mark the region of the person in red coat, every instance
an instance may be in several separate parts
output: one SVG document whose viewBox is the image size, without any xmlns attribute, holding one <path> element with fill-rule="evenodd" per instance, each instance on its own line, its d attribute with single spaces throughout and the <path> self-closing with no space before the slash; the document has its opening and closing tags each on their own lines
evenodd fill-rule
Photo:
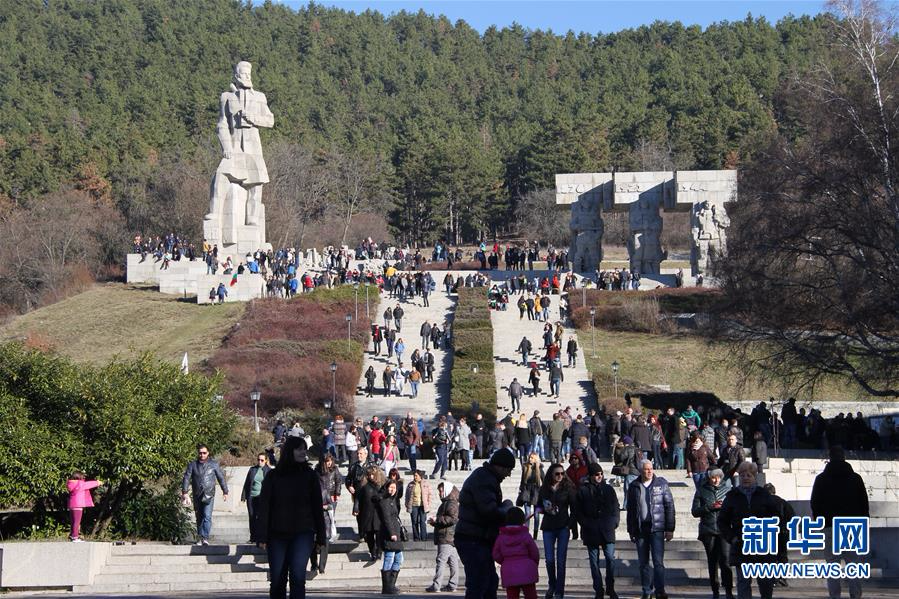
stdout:
<svg viewBox="0 0 899 599">
<path fill-rule="evenodd" d="M 84 472 L 76 471 L 67 482 L 67 486 L 69 493 L 68 507 L 70 512 L 71 522 L 70 540 L 73 542 L 81 542 L 80 533 L 80 526 L 84 508 L 94 506 L 90 490 L 103 484 L 98 480 L 87 481 Z"/>
</svg>

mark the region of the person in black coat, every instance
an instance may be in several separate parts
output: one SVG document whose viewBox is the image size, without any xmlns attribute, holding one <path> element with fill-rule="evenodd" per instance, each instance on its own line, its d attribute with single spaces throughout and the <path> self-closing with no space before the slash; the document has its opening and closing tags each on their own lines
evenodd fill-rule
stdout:
<svg viewBox="0 0 899 599">
<path fill-rule="evenodd" d="M 719 596 L 719 585 L 718 572 L 720 568 L 721 583 L 724 587 L 727 599 L 733 599 L 733 574 L 728 564 L 730 548 L 719 528 L 718 520 L 724 500 L 732 487 L 721 469 L 715 468 L 708 471 L 708 475 L 698 486 L 693 500 L 691 512 L 694 517 L 699 518 L 698 538 L 703 545 L 707 558 L 710 584 L 714 598 Z"/>
<path fill-rule="evenodd" d="M 396 479 L 388 479 L 382 492 L 382 499 L 377 505 L 378 514 L 380 523 L 378 537 L 379 546 L 383 551 L 383 559 L 381 571 L 382 585 L 382 594 L 399 594 L 395 584 L 404 559 L 403 550 L 402 525 L 400 519 L 398 506 L 401 495 L 399 490 L 400 484 Z"/>
<path fill-rule="evenodd" d="M 272 469 L 267 462 L 267 457 L 265 453 L 260 453 L 257 457 L 257 464 L 250 468 L 245 479 L 241 495 L 241 501 L 246 502 L 249 520 L 250 542 L 258 544 L 257 523 L 256 515 L 258 511 L 258 504 L 263 482 Z"/>
<path fill-rule="evenodd" d="M 605 560 L 605 586 L 609 599 L 617 599 L 618 596 L 614 589 L 615 569 L 615 534 L 620 518 L 620 509 L 616 491 L 605 482 L 603 468 L 597 463 L 593 463 L 588 466 L 588 477 L 578 490 L 574 510 L 574 515 L 581 528 L 580 532 L 583 542 L 587 548 L 595 596 L 602 597 L 604 593 L 602 573 L 599 561 L 599 551 L 602 550 Z"/>
<path fill-rule="evenodd" d="M 268 559 L 270 567 L 270 597 L 274 599 L 285 599 L 288 580 L 291 588 L 291 597 L 305 597 L 306 568 L 315 545 L 325 543 L 326 535 L 319 478 L 308 464 L 305 441 L 299 437 L 288 437 L 283 449 L 280 462 L 276 470 L 264 479 L 257 512 L 259 541 L 267 545 Z"/>
<path fill-rule="evenodd" d="M 742 531 L 743 520 L 750 517 L 761 518 L 781 517 L 781 511 L 777 503 L 765 489 L 757 485 L 758 467 L 753 463 L 744 461 L 737 469 L 740 484 L 725 496 L 718 519 L 718 524 L 721 534 L 730 545 L 729 564 L 737 569 L 737 596 L 751 596 L 752 579 L 743 577 L 741 563 L 761 562 L 772 563 L 777 561 L 777 554 L 755 555 L 743 554 Z M 757 578 L 760 595 L 764 599 L 770 599 L 773 595 L 773 579 Z M 787 537 L 786 523 L 780 521 L 779 537 Z"/>
<path fill-rule="evenodd" d="M 869 517 L 869 502 L 865 484 L 862 478 L 845 459 L 845 454 L 842 446 L 831 446 L 830 451 L 830 460 L 823 470 L 815 479 L 811 495 L 811 508 L 813 517 L 823 517 L 825 521 L 825 531 L 829 538 L 833 532 L 833 518 L 838 517 Z M 838 562 L 842 559 L 848 561 L 859 561 L 863 558 L 854 553 L 846 552 L 834 556 L 828 551 L 827 562 Z M 849 579 L 848 584 L 851 597 L 861 597 L 862 592 L 860 580 L 856 579 Z M 839 597 L 841 592 L 840 580 L 828 578 L 828 589 L 831 597 Z"/>
<path fill-rule="evenodd" d="M 380 490 L 385 481 L 383 470 L 371 464 L 366 471 L 365 483 L 356 491 L 356 501 L 353 514 L 357 519 L 359 534 L 366 542 L 370 556 L 370 561 L 374 562 L 382 556 L 376 539 L 376 535 L 381 525 L 379 516 L 378 505 L 382 497 Z"/>
</svg>

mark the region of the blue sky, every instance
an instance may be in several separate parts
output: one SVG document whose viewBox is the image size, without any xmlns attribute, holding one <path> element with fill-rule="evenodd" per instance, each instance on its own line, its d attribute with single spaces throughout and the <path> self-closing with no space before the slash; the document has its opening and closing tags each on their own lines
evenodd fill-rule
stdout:
<svg viewBox="0 0 899 599">
<path fill-rule="evenodd" d="M 489 0 L 485 1 L 465 0 L 419 1 L 396 0 L 318 0 L 318 4 L 337 7 L 356 12 L 373 9 L 387 15 L 403 10 L 416 13 L 420 8 L 429 13 L 446 15 L 451 21 L 463 20 L 480 32 L 492 25 L 503 27 L 516 22 L 529 29 L 551 29 L 556 33 L 565 33 L 570 29 L 576 32 L 607 33 L 651 23 L 656 20 L 679 21 L 687 25 L 697 24 L 703 27 L 715 22 L 743 20 L 750 12 L 754 17 L 763 16 L 773 23 L 789 14 L 797 15 L 814 15 L 824 10 L 824 2 L 815 0 L 701 0 L 679 1 L 637 0 L 561 0 L 553 2 L 542 0 Z M 295 8 L 306 5 L 306 1 L 282 0 L 283 3 Z"/>
</svg>

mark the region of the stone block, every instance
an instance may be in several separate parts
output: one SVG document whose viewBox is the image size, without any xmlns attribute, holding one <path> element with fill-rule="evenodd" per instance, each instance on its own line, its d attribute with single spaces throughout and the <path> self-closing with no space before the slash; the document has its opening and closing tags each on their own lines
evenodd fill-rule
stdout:
<svg viewBox="0 0 899 599">
<path fill-rule="evenodd" d="M 231 286 L 232 275 L 203 275 L 197 278 L 197 303 L 202 304 L 210 303 L 209 292 L 211 288 L 217 288 L 220 283 L 224 283 L 229 295 L 225 298 L 225 302 L 247 301 L 265 296 L 265 281 L 261 274 L 245 273 L 238 276 L 235 284 Z"/>
<path fill-rule="evenodd" d="M 632 204 L 640 202 L 648 203 L 661 208 L 667 205 L 666 198 L 674 195 L 674 174 L 669 171 L 648 171 L 646 172 L 616 172 L 613 176 L 613 203 L 615 207 L 627 208 Z"/>
<path fill-rule="evenodd" d="M 573 173 L 569 174 L 556 174 L 556 205 L 568 205 L 576 203 L 584 196 L 598 197 L 602 202 L 602 206 L 610 206 L 612 198 L 612 189 L 613 173 Z"/>
<path fill-rule="evenodd" d="M 128 254 L 126 258 L 126 281 L 129 283 L 137 283 L 158 284 L 159 280 L 159 275 L 161 262 L 156 262 L 154 258 L 148 255 L 146 259 L 141 263 L 141 254 Z"/>
<path fill-rule="evenodd" d="M 110 554 L 110 543 L 9 542 L 0 544 L 0 587 L 9 589 L 50 587 L 69 588 L 78 585 L 90 585 L 105 565 Z"/>
<path fill-rule="evenodd" d="M 674 184 L 675 192 L 670 199 L 670 204 L 665 205 L 667 210 L 678 209 L 689 210 L 693 205 L 706 201 L 712 204 L 721 205 L 727 202 L 735 201 L 737 196 L 737 170 L 705 170 L 703 171 L 676 171 L 674 175 Z"/>
</svg>

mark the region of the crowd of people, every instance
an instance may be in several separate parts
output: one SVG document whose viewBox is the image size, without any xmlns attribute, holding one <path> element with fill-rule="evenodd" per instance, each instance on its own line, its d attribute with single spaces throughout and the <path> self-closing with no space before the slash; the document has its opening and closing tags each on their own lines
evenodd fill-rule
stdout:
<svg viewBox="0 0 899 599">
<path fill-rule="evenodd" d="M 627 537 L 637 549 L 642 599 L 666 597 L 665 544 L 672 539 L 678 522 L 670 483 L 655 471 L 666 464 L 627 441 L 609 442 L 615 465 L 608 476 L 599 461 L 608 451 L 594 449 L 596 413 L 572 417 L 568 409 L 555 413 L 547 427 L 536 414 L 524 426 L 534 431 L 523 461 L 513 451 L 524 439 L 506 436 L 502 421 L 483 450 L 475 441 L 481 426 L 468 427 L 465 417 L 441 416 L 432 429 L 410 413 L 397 424 L 390 418 L 347 422 L 339 415 L 324 432 L 315 468 L 309 462 L 310 439 L 296 422 L 290 428 L 280 421 L 273 430 L 273 439 L 281 454 L 262 453 L 246 477 L 240 499 L 247 501 L 251 541 L 266 547 L 270 558 L 272 597 L 283 597 L 289 581 L 292 596 L 303 596 L 308 564 L 312 573 L 326 571 L 329 543 L 337 538 L 335 511 L 343 495 L 351 503 L 359 540 L 366 545 L 371 563 L 379 561 L 383 594 L 396 594 L 407 542 L 431 540 L 436 547 L 435 573 L 427 592 L 453 592 L 460 586 L 459 573 L 464 567 L 467 597 L 495 597 L 501 583 L 508 597 L 535 597 L 543 560 L 548 599 L 565 597 L 570 539 L 580 539 L 587 554 L 595 596 L 616 598 L 616 532 L 623 517 Z M 746 458 L 731 472 L 713 464 L 702 473 L 686 468 L 696 485 L 690 513 L 698 520 L 698 539 L 705 550 L 712 597 L 750 597 L 753 580 L 742 575 L 741 562 L 786 561 L 785 544 L 773 555 L 752 556 L 741 542 L 744 519 L 779 516 L 782 540 L 794 509 L 763 481 L 759 464 Z M 824 517 L 828 529 L 835 516 L 869 516 L 866 485 L 845 460 L 845 450 L 836 444 L 829 449 L 829 463 L 815 481 L 811 497 L 812 515 Z M 228 488 L 220 469 L 202 445 L 185 472 L 182 490 L 195 507 L 199 544 L 207 542 L 216 483 L 227 497 Z M 471 435 L 461 467 L 471 471 L 460 488 L 444 479 L 430 487 L 453 439 Z M 438 466 L 430 477 L 415 464 L 425 451 L 438 455 Z M 520 468 L 518 491 L 514 498 L 504 498 L 501 483 Z M 702 430 L 701 416 L 690 409 L 671 415 L 678 421 Z M 755 581 L 762 597 L 772 597 L 777 580 L 760 578 Z M 694 466 L 712 455 L 698 456 L 705 443 L 697 434 Z M 839 580 L 828 580 L 831 596 L 839 596 Z M 539 438 L 546 435 L 550 458 L 545 460 Z M 860 596 L 858 582 L 851 581 L 850 594 Z M 641 414 L 626 428 L 643 426 Z M 849 556 L 834 555 L 827 561 L 850 560 Z M 533 540 L 542 537 L 542 551 Z M 484 460 L 477 468 L 473 456 Z M 618 420 L 632 420 L 630 412 Z"/>
</svg>

